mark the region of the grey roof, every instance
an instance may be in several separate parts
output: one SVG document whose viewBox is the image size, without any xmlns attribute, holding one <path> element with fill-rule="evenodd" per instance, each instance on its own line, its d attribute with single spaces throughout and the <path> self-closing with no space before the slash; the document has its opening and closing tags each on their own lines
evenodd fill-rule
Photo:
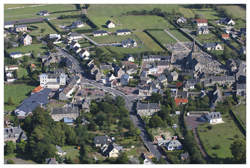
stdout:
<svg viewBox="0 0 250 168">
<path fill-rule="evenodd" d="M 108 156 L 109 154 L 114 148 L 118 150 L 119 151 L 120 151 L 124 148 L 123 147 L 118 145 L 114 143 L 110 143 L 107 148 L 104 148 L 103 154 L 104 156 Z"/>
<path fill-rule="evenodd" d="M 245 90 L 246 88 L 246 84 L 237 84 L 236 87 L 237 90 L 241 89 L 239 90 Z"/>
<path fill-rule="evenodd" d="M 117 30 L 116 33 L 121 33 L 128 32 L 132 32 L 130 30 L 126 29 L 119 29 L 121 30 Z"/>
<path fill-rule="evenodd" d="M 101 30 L 96 30 L 98 31 L 94 31 L 93 34 L 102 34 L 107 33 L 107 31 Z"/>
<path fill-rule="evenodd" d="M 47 158 L 45 162 L 48 164 L 58 164 L 58 163 L 55 158 Z"/>
<path fill-rule="evenodd" d="M 40 105 L 47 105 L 45 104 L 49 103 L 48 96 L 51 91 L 51 89 L 45 88 L 43 90 L 37 93 L 32 94 L 31 96 L 25 99 L 22 103 L 15 111 L 16 112 L 24 112 L 26 116 L 29 112 L 31 112 L 37 107 Z"/>
<path fill-rule="evenodd" d="M 72 37 L 76 36 L 74 37 L 80 36 L 82 35 L 76 32 L 72 32 L 71 34 L 70 32 L 70 36 Z"/>
<path fill-rule="evenodd" d="M 208 120 L 212 119 L 216 119 L 221 118 L 221 113 L 219 112 L 211 112 L 205 115 L 205 116 Z"/>
<path fill-rule="evenodd" d="M 165 75 L 163 74 L 161 74 L 158 78 L 159 81 L 162 81 L 167 79 Z"/>
<path fill-rule="evenodd" d="M 212 48 L 216 47 L 216 45 L 220 44 L 216 42 L 212 42 L 210 43 L 205 43 L 204 46 L 206 48 Z"/>
<path fill-rule="evenodd" d="M 53 110 L 51 112 L 52 115 L 59 114 L 67 114 L 78 113 L 79 111 L 78 107 L 76 106 L 69 106 L 65 107 L 59 107 L 53 108 Z"/>
<path fill-rule="evenodd" d="M 166 60 L 170 60 L 171 58 L 171 56 L 167 56 L 155 55 L 150 55 L 146 56 L 143 56 L 143 59 L 155 59 Z"/>
<path fill-rule="evenodd" d="M 14 27 L 19 28 L 27 27 L 27 25 L 17 25 Z"/>
<path fill-rule="evenodd" d="M 95 145 L 99 144 L 104 145 L 105 144 L 109 144 L 110 140 L 108 136 L 106 135 L 104 136 L 96 136 L 94 139 L 94 144 L 97 144 Z"/>
<path fill-rule="evenodd" d="M 137 110 L 141 110 L 152 109 L 160 109 L 160 107 L 158 103 L 140 103 L 140 101 L 137 105 Z"/>
<path fill-rule="evenodd" d="M 30 19 L 23 19 L 19 20 L 11 21 L 4 22 L 4 25 L 21 24 L 25 24 L 37 22 L 43 22 L 44 20 L 44 18 L 34 18 Z"/>
<path fill-rule="evenodd" d="M 9 128 L 4 128 L 4 139 L 13 138 L 20 139 L 18 138 L 26 140 L 27 138 L 23 130 L 19 127 L 11 127 Z"/>
</svg>

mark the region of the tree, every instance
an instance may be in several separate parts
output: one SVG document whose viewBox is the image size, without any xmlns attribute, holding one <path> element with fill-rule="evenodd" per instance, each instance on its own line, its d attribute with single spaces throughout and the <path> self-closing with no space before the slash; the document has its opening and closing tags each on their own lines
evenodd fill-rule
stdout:
<svg viewBox="0 0 250 168">
<path fill-rule="evenodd" d="M 163 125 L 163 121 L 162 120 L 158 115 L 154 115 L 149 121 L 149 125 L 151 128 L 155 128 L 160 127 Z"/>
<path fill-rule="evenodd" d="M 121 96 L 117 96 L 115 99 L 115 103 L 118 107 L 125 106 L 125 101 Z"/>
<path fill-rule="evenodd" d="M 14 70 L 13 74 L 14 78 L 18 79 L 16 78 L 18 78 L 17 70 Z"/>
<path fill-rule="evenodd" d="M 231 150 L 231 152 L 234 158 L 233 158 L 236 163 L 246 163 L 246 142 L 244 140 L 238 139 L 234 141 L 230 148 Z"/>
<path fill-rule="evenodd" d="M 117 157 L 116 163 L 119 164 L 128 164 L 128 162 L 129 160 L 127 155 L 124 151 L 123 154 L 122 152 L 118 158 Z"/>
<path fill-rule="evenodd" d="M 15 164 L 15 163 L 12 159 L 8 159 L 7 162 L 7 164 Z"/>
<path fill-rule="evenodd" d="M 15 149 L 16 149 L 16 145 L 11 141 L 7 141 L 4 148 L 4 154 L 7 155 L 14 153 Z"/>
<path fill-rule="evenodd" d="M 157 93 L 152 93 L 152 94 L 149 99 L 151 101 L 149 102 L 156 103 L 162 102 L 162 98 L 161 94 Z"/>
<path fill-rule="evenodd" d="M 48 41 L 47 44 L 47 46 L 49 50 L 53 50 L 54 49 L 54 45 L 52 41 Z"/>
<path fill-rule="evenodd" d="M 24 154 L 26 149 L 27 142 L 25 141 L 21 141 L 21 142 L 16 144 L 16 149 L 17 153 L 22 154 Z"/>
<path fill-rule="evenodd" d="M 14 105 L 14 102 L 12 97 L 10 96 L 8 99 L 8 105 Z"/>
</svg>

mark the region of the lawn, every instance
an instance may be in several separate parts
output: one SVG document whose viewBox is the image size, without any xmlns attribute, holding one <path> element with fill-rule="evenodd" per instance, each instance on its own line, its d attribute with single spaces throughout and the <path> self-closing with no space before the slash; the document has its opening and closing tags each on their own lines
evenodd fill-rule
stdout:
<svg viewBox="0 0 250 168">
<path fill-rule="evenodd" d="M 232 109 L 235 115 L 236 113 L 237 117 L 241 120 L 239 121 L 242 122 L 246 127 L 246 104 L 240 104 L 242 105 L 236 106 Z"/>
<path fill-rule="evenodd" d="M 44 22 L 40 23 L 28 24 L 29 29 L 30 28 L 35 27 L 37 27 L 37 29 L 32 30 L 29 34 L 33 36 L 40 36 L 38 35 L 44 36 L 44 35 L 56 33 L 46 22 Z"/>
<path fill-rule="evenodd" d="M 136 35 L 132 34 L 130 35 L 126 35 L 122 36 L 112 35 L 97 37 L 90 36 L 92 37 L 89 37 L 98 43 L 120 43 L 124 40 L 129 38 L 134 39 L 136 39 L 137 42 L 139 40 Z"/>
<path fill-rule="evenodd" d="M 36 18 L 41 16 L 36 15 L 36 13 L 42 10 L 47 10 L 50 12 L 63 11 L 72 10 L 76 10 L 75 5 L 69 4 L 53 4 L 37 5 L 39 4 L 31 5 L 25 5 L 21 4 L 12 6 L 13 5 L 7 4 L 4 7 L 4 21 L 9 21 L 22 19 L 31 18 Z M 56 14 L 52 14 L 47 18 L 52 18 L 57 17 L 65 13 L 54 13 Z M 67 14 L 70 14 L 70 12 L 67 12 Z"/>
<path fill-rule="evenodd" d="M 165 32 L 162 30 L 158 31 L 149 31 L 150 34 L 158 40 L 161 44 L 165 46 L 167 44 L 171 44 L 176 43 L 176 40 L 171 37 Z"/>
<path fill-rule="evenodd" d="M 180 30 L 174 29 L 169 29 L 168 31 L 176 37 L 179 41 L 184 42 L 189 42 L 190 40 L 179 31 Z"/>
<path fill-rule="evenodd" d="M 17 71 L 17 78 L 19 79 L 23 77 L 23 76 L 27 76 L 28 74 L 27 70 L 24 68 L 19 66 L 19 69 Z"/>
<path fill-rule="evenodd" d="M 199 42 L 203 44 L 213 42 L 222 42 L 222 40 L 214 34 L 211 32 L 209 34 L 199 35 L 195 36 L 196 40 L 200 41 Z"/>
<path fill-rule="evenodd" d="M 4 109 L 6 111 L 10 111 L 14 110 L 17 106 L 19 106 L 22 101 L 27 97 L 28 97 L 28 95 L 35 87 L 36 86 L 32 86 L 25 84 L 5 84 L 4 87 L 4 103 L 6 103 L 8 102 L 8 98 L 11 97 L 12 97 L 14 103 L 15 104 L 10 106 L 6 104 L 5 104 Z"/>
<path fill-rule="evenodd" d="M 75 148 L 77 147 L 75 146 L 64 146 L 63 145 L 62 150 L 66 152 L 66 156 L 67 158 L 71 158 L 71 160 L 74 160 L 79 158 L 80 154 L 79 155 L 79 150 Z"/>
<path fill-rule="evenodd" d="M 223 120 L 225 123 L 215 125 L 205 124 L 198 127 L 198 133 L 200 137 L 202 143 L 206 151 L 210 157 L 214 157 L 216 156 L 219 158 L 223 159 L 232 157 L 230 146 L 236 138 L 236 137 L 241 138 L 245 138 L 243 134 L 240 131 L 229 114 L 227 114 L 222 116 Z M 214 149 L 215 145 L 219 145 L 219 149 Z M 212 126 L 212 130 L 207 128 L 209 125 Z"/>
<path fill-rule="evenodd" d="M 180 13 L 183 14 L 184 17 L 189 18 L 194 18 L 195 17 L 195 13 L 193 12 L 194 11 L 188 8 L 180 7 L 179 10 Z"/>
<path fill-rule="evenodd" d="M 16 48 L 12 48 L 7 50 L 8 53 L 14 52 L 18 52 L 27 53 L 34 51 L 34 54 L 37 55 L 39 53 L 41 53 L 41 55 L 48 50 L 46 50 L 46 45 L 41 43 L 37 44 L 33 44 L 28 46 L 21 46 Z"/>
</svg>

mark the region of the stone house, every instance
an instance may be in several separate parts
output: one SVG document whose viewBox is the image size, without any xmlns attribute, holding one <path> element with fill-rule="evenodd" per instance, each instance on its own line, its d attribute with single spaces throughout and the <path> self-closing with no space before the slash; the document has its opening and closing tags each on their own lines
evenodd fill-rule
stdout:
<svg viewBox="0 0 250 168">
<path fill-rule="evenodd" d="M 141 117 L 144 116 L 151 116 L 155 113 L 159 111 L 160 111 L 160 105 L 156 103 L 142 103 L 138 102 L 137 105 L 137 114 L 141 116 Z"/>
<path fill-rule="evenodd" d="M 26 34 L 25 33 L 21 39 L 21 43 L 25 46 L 33 44 L 32 43 L 32 37 L 30 35 Z"/>
</svg>

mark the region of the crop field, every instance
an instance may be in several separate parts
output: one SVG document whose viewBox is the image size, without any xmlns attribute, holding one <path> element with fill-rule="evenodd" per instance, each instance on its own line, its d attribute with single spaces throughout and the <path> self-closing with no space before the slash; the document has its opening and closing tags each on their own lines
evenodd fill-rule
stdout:
<svg viewBox="0 0 250 168">
<path fill-rule="evenodd" d="M 27 97 L 29 92 L 31 91 L 36 87 L 34 86 L 30 86 L 26 84 L 5 84 L 4 87 L 4 104 L 5 102 L 4 110 L 6 111 L 10 111 L 14 110 L 17 106 L 19 106 L 22 101 Z M 7 105 L 8 99 L 10 97 L 12 97 L 14 104 L 15 105 Z"/>
<path fill-rule="evenodd" d="M 205 149 L 209 156 L 213 157 L 217 157 L 223 159 L 228 157 L 232 157 L 231 151 L 230 150 L 230 146 L 237 137 L 240 138 L 245 138 L 243 134 L 240 131 L 229 114 L 225 115 L 223 115 L 222 118 L 225 123 L 215 125 L 205 124 L 198 127 L 198 133 L 202 143 Z M 210 129 L 208 128 L 209 125 L 213 127 Z M 215 145 L 219 145 L 217 149 Z"/>
<path fill-rule="evenodd" d="M 7 21 L 17 20 L 21 19 L 32 18 L 41 17 L 35 14 L 38 14 L 36 13 L 42 10 L 46 10 L 50 12 L 67 11 L 74 10 L 76 9 L 75 5 L 69 4 L 45 4 L 37 5 L 39 4 L 31 5 L 25 5 L 21 4 L 17 5 L 6 4 L 4 7 L 4 20 Z M 56 13 L 51 15 L 47 17 L 50 18 L 61 16 L 63 13 Z M 68 15 L 71 12 L 67 12 Z"/>
<path fill-rule="evenodd" d="M 158 40 L 161 44 L 165 46 L 167 44 L 171 44 L 176 43 L 176 40 L 174 39 L 165 32 L 162 30 L 160 31 L 149 31 L 150 34 Z"/>
</svg>

